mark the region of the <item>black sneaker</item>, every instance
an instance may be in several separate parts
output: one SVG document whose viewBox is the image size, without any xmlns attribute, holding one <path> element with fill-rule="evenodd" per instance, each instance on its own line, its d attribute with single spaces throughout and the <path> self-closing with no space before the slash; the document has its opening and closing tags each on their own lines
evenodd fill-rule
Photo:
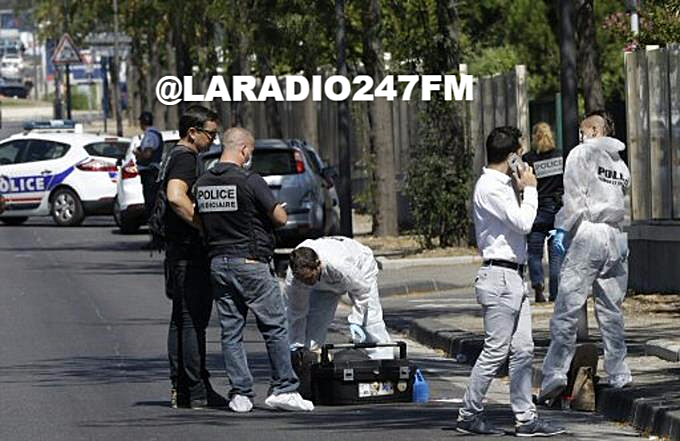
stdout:
<svg viewBox="0 0 680 441">
<path fill-rule="evenodd" d="M 533 287 L 535 291 L 535 303 L 544 303 L 547 301 L 545 296 L 544 293 L 544 286 L 541 284 L 537 285 Z"/>
<path fill-rule="evenodd" d="M 225 397 L 222 396 L 215 391 L 209 388 L 207 399 L 207 406 L 213 408 L 222 408 L 228 406 L 228 402 Z"/>
<path fill-rule="evenodd" d="M 554 425 L 548 421 L 536 418 L 532 422 L 523 424 L 516 425 L 515 430 L 516 437 L 549 437 L 565 433 L 566 429 L 562 427 Z"/>
<path fill-rule="evenodd" d="M 192 399 L 190 402 L 190 406 L 188 406 L 192 409 L 207 409 L 209 406 L 210 408 L 209 403 L 207 398 L 204 398 L 200 399 Z"/>
<path fill-rule="evenodd" d="M 484 418 L 480 416 L 478 416 L 470 420 L 458 420 L 456 428 L 456 431 L 467 434 L 474 434 L 492 436 L 501 436 L 505 435 L 505 431 L 501 430 L 486 422 Z"/>
<path fill-rule="evenodd" d="M 548 407 L 552 407 L 557 401 L 566 389 L 566 385 L 559 385 L 559 384 L 546 390 L 541 390 L 541 391 L 537 399 L 537 404 L 544 405 Z"/>
</svg>

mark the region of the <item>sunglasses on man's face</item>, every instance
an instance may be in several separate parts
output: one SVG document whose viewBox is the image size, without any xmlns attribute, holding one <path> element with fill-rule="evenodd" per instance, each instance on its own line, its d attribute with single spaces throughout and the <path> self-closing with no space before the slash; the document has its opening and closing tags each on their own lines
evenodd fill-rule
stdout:
<svg viewBox="0 0 680 441">
<path fill-rule="evenodd" d="M 201 128 L 197 128 L 195 129 L 206 134 L 209 138 L 211 142 L 215 139 L 218 134 L 218 131 L 216 130 L 208 130 Z"/>
</svg>

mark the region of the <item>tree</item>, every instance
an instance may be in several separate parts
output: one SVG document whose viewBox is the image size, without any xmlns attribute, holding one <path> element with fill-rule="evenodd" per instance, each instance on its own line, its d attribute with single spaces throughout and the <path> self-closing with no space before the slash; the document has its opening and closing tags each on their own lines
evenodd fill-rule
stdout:
<svg viewBox="0 0 680 441">
<path fill-rule="evenodd" d="M 419 113 L 420 128 L 417 141 L 411 148 L 411 158 L 408 169 L 405 188 L 415 220 L 415 227 L 425 248 L 444 247 L 468 242 L 469 218 L 467 214 L 467 202 L 471 195 L 472 180 L 471 169 L 471 154 L 465 149 L 459 103 L 444 100 L 442 94 L 434 94 L 432 100 L 422 104 Z M 460 23 L 455 2 L 427 0 L 419 2 L 393 2 L 389 15 L 389 31 L 388 46 L 399 69 L 405 73 L 452 74 L 457 72 L 460 54 Z"/>
<path fill-rule="evenodd" d="M 600 59 L 596 35 L 595 14 L 593 0 L 577 0 L 575 5 L 576 19 L 577 51 L 580 62 L 578 63 L 579 73 L 579 77 L 584 94 L 586 113 L 596 110 L 605 108 L 605 101 L 601 78 L 599 60 Z"/>
<path fill-rule="evenodd" d="M 398 229 L 394 149 L 390 131 L 392 118 L 390 104 L 385 97 L 375 97 L 369 104 L 369 118 L 371 151 L 375 153 L 376 164 L 374 172 L 376 208 L 373 217 L 373 233 L 379 236 L 398 236 Z M 380 0 L 369 0 L 367 13 L 365 15 L 365 26 L 364 51 L 363 58 L 367 73 L 373 80 L 375 86 L 380 85 L 385 77 L 383 57 L 382 26 Z"/>
</svg>

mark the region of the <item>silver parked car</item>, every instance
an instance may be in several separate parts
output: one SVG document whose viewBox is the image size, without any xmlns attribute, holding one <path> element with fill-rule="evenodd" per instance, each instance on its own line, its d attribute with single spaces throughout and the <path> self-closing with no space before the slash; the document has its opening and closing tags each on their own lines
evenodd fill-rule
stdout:
<svg viewBox="0 0 680 441">
<path fill-rule="evenodd" d="M 306 239 L 339 234 L 340 226 L 340 211 L 338 195 L 334 183 L 336 173 L 333 167 L 328 167 L 312 146 L 301 140 L 261 139 L 256 141 L 256 147 L 253 155 L 252 170 L 263 176 L 277 200 L 287 204 L 288 220 L 287 225 L 276 230 L 277 246 L 294 245 Z M 202 154 L 202 163 L 206 170 L 213 166 L 219 160 L 220 152 L 217 148 Z"/>
</svg>

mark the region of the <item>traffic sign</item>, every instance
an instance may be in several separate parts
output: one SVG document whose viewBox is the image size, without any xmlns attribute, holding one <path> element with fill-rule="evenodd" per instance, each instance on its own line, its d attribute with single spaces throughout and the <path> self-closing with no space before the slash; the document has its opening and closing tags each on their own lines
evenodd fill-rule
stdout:
<svg viewBox="0 0 680 441">
<path fill-rule="evenodd" d="M 61 38 L 52 58 L 52 62 L 56 64 L 68 64 L 81 63 L 81 58 L 79 52 L 70 36 L 66 32 Z"/>
</svg>

